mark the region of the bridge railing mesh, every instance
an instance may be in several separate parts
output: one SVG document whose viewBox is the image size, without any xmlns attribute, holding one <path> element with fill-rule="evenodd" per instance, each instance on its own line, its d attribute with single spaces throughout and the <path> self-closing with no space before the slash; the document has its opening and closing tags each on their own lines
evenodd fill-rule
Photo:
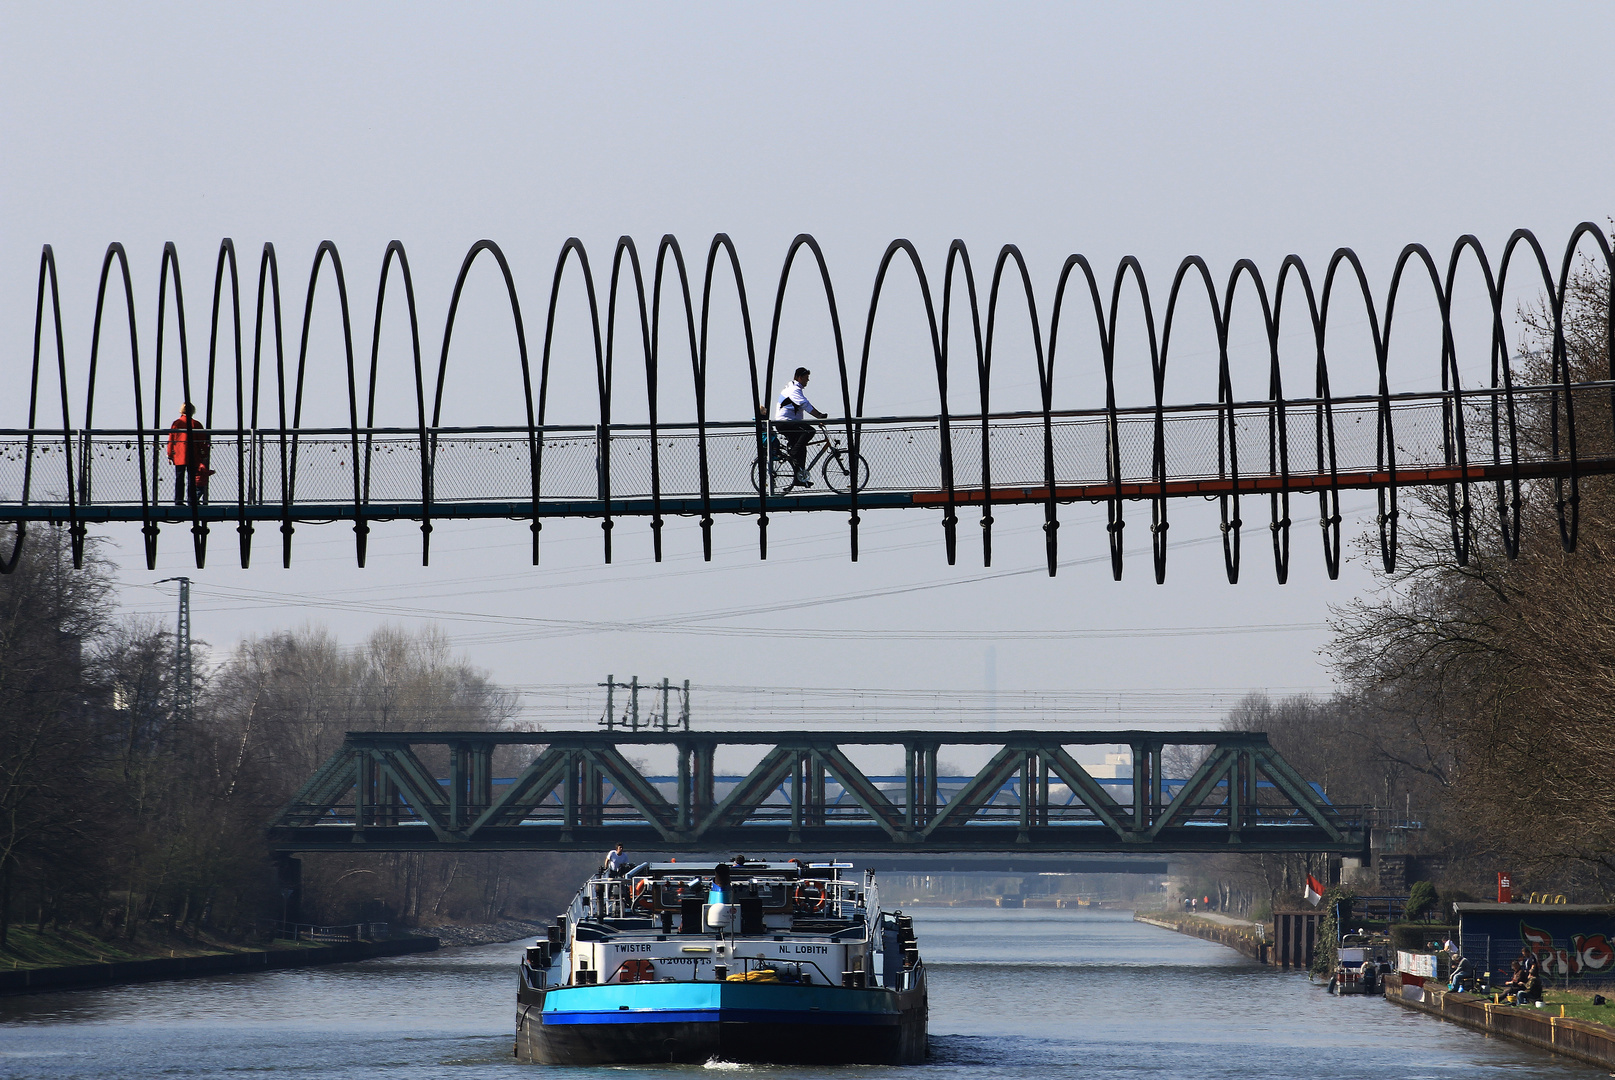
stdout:
<svg viewBox="0 0 1615 1080">
<path fill-rule="evenodd" d="M 672 427 L 614 426 L 605 440 L 596 429 L 550 430 L 531 436 L 526 429 L 428 432 L 424 444 L 419 432 L 210 432 L 207 493 L 214 504 L 440 503 L 527 502 L 536 494 L 541 502 L 598 502 L 608 487 L 612 499 L 700 497 L 704 445 L 706 490 L 714 497 L 755 496 L 761 446 L 753 425 L 710 425 L 703 435 L 692 427 Z M 1511 449 L 1507 411 L 1501 393 L 1436 396 L 1334 403 L 1203 405 L 1164 412 L 1059 414 L 1048 421 L 1055 485 L 1072 486 L 1365 473 L 1457 466 L 1460 462 L 1476 466 L 1539 462 L 1567 456 L 1562 444 L 1556 456 L 1543 438 L 1556 388 L 1535 387 L 1514 391 L 1518 450 Z M 0 434 L 0 504 L 33 504 L 66 504 L 115 506 L 174 501 L 175 474 L 162 449 L 167 430 L 140 433 L 124 431 L 45 432 Z M 950 425 L 954 488 L 1042 487 L 1046 479 L 1044 418 L 1019 415 L 988 418 L 984 452 L 982 420 L 956 417 Z M 855 424 L 864 490 L 875 492 L 939 492 L 945 489 L 940 418 L 864 419 Z M 829 421 L 824 429 L 844 456 L 848 447 L 846 422 Z"/>
</svg>

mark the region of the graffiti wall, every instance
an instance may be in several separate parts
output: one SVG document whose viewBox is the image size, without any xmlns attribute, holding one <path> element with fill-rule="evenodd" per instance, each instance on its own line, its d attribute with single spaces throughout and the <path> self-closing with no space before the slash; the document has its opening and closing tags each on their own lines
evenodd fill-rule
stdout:
<svg viewBox="0 0 1615 1080">
<path fill-rule="evenodd" d="M 1520 920 L 1519 933 L 1524 947 L 1532 951 L 1541 965 L 1543 972 L 1550 975 L 1576 975 L 1608 972 L 1615 957 L 1605 933 L 1570 935 L 1564 948 L 1558 947 L 1548 931 Z"/>
<path fill-rule="evenodd" d="M 1540 964 L 1544 978 L 1603 983 L 1615 980 L 1615 907 L 1581 905 L 1459 904 L 1460 946 L 1473 965 L 1484 965 L 1484 970 L 1506 972 L 1523 949 L 1531 953 Z"/>
</svg>

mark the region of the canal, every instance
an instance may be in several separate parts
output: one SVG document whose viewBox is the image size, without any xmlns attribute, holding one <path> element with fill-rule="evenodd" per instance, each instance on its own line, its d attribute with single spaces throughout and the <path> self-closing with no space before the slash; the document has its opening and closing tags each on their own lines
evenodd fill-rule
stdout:
<svg viewBox="0 0 1615 1080">
<path fill-rule="evenodd" d="M 1455 1078 L 1476 1074 L 1541 1078 L 1593 1078 L 1602 1071 L 1393 1007 L 1382 1001 L 1332 998 L 1300 976 L 1276 974 L 1223 947 L 1136 922 L 1121 912 L 920 909 L 916 921 L 922 951 L 931 967 L 931 1071 L 952 1076 L 1060 1080 L 1090 1077 L 1273 1080 L 1314 1077 L 1336 1080 Z M 343 966 L 194 980 L 0 1000 L 0 1076 L 9 1078 L 210 1077 L 400 1080 L 532 1076 L 541 1068 L 512 1062 L 515 967 L 521 943 L 449 950 Z M 854 1077 L 912 1070 L 742 1068 L 716 1064 L 703 1067 L 565 1071 L 568 1077 L 708 1075 L 714 1072 L 753 1072 L 779 1077 L 819 1074 Z"/>
</svg>

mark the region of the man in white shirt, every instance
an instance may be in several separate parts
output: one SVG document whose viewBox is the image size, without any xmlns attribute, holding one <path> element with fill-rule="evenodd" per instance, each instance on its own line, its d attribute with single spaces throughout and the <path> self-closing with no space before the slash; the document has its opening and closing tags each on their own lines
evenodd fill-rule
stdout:
<svg viewBox="0 0 1615 1080">
<path fill-rule="evenodd" d="M 793 380 L 780 391 L 775 414 L 775 429 L 786 441 L 789 456 L 795 469 L 795 484 L 799 486 L 813 486 L 806 473 L 806 452 L 812 437 L 813 425 L 804 419 L 804 412 L 822 421 L 828 415 L 815 409 L 805 395 L 805 389 L 810 377 L 810 370 L 800 366 L 794 373 Z"/>
<path fill-rule="evenodd" d="M 603 869 L 614 875 L 622 875 L 629 867 L 629 860 L 625 853 L 623 844 L 619 843 L 605 856 Z"/>
</svg>

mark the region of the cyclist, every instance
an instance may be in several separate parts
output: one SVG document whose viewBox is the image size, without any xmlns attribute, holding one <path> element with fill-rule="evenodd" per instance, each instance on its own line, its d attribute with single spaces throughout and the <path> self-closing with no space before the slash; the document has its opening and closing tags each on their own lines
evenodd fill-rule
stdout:
<svg viewBox="0 0 1615 1080">
<path fill-rule="evenodd" d="M 775 416 L 775 430 L 785 439 L 789 456 L 795 471 L 794 483 L 799 486 L 813 486 L 805 471 L 807 450 L 812 438 L 813 425 L 804 419 L 804 412 L 822 421 L 828 415 L 815 409 L 805 395 L 804 391 L 810 377 L 809 368 L 798 367 L 791 380 L 779 393 Z"/>
</svg>

